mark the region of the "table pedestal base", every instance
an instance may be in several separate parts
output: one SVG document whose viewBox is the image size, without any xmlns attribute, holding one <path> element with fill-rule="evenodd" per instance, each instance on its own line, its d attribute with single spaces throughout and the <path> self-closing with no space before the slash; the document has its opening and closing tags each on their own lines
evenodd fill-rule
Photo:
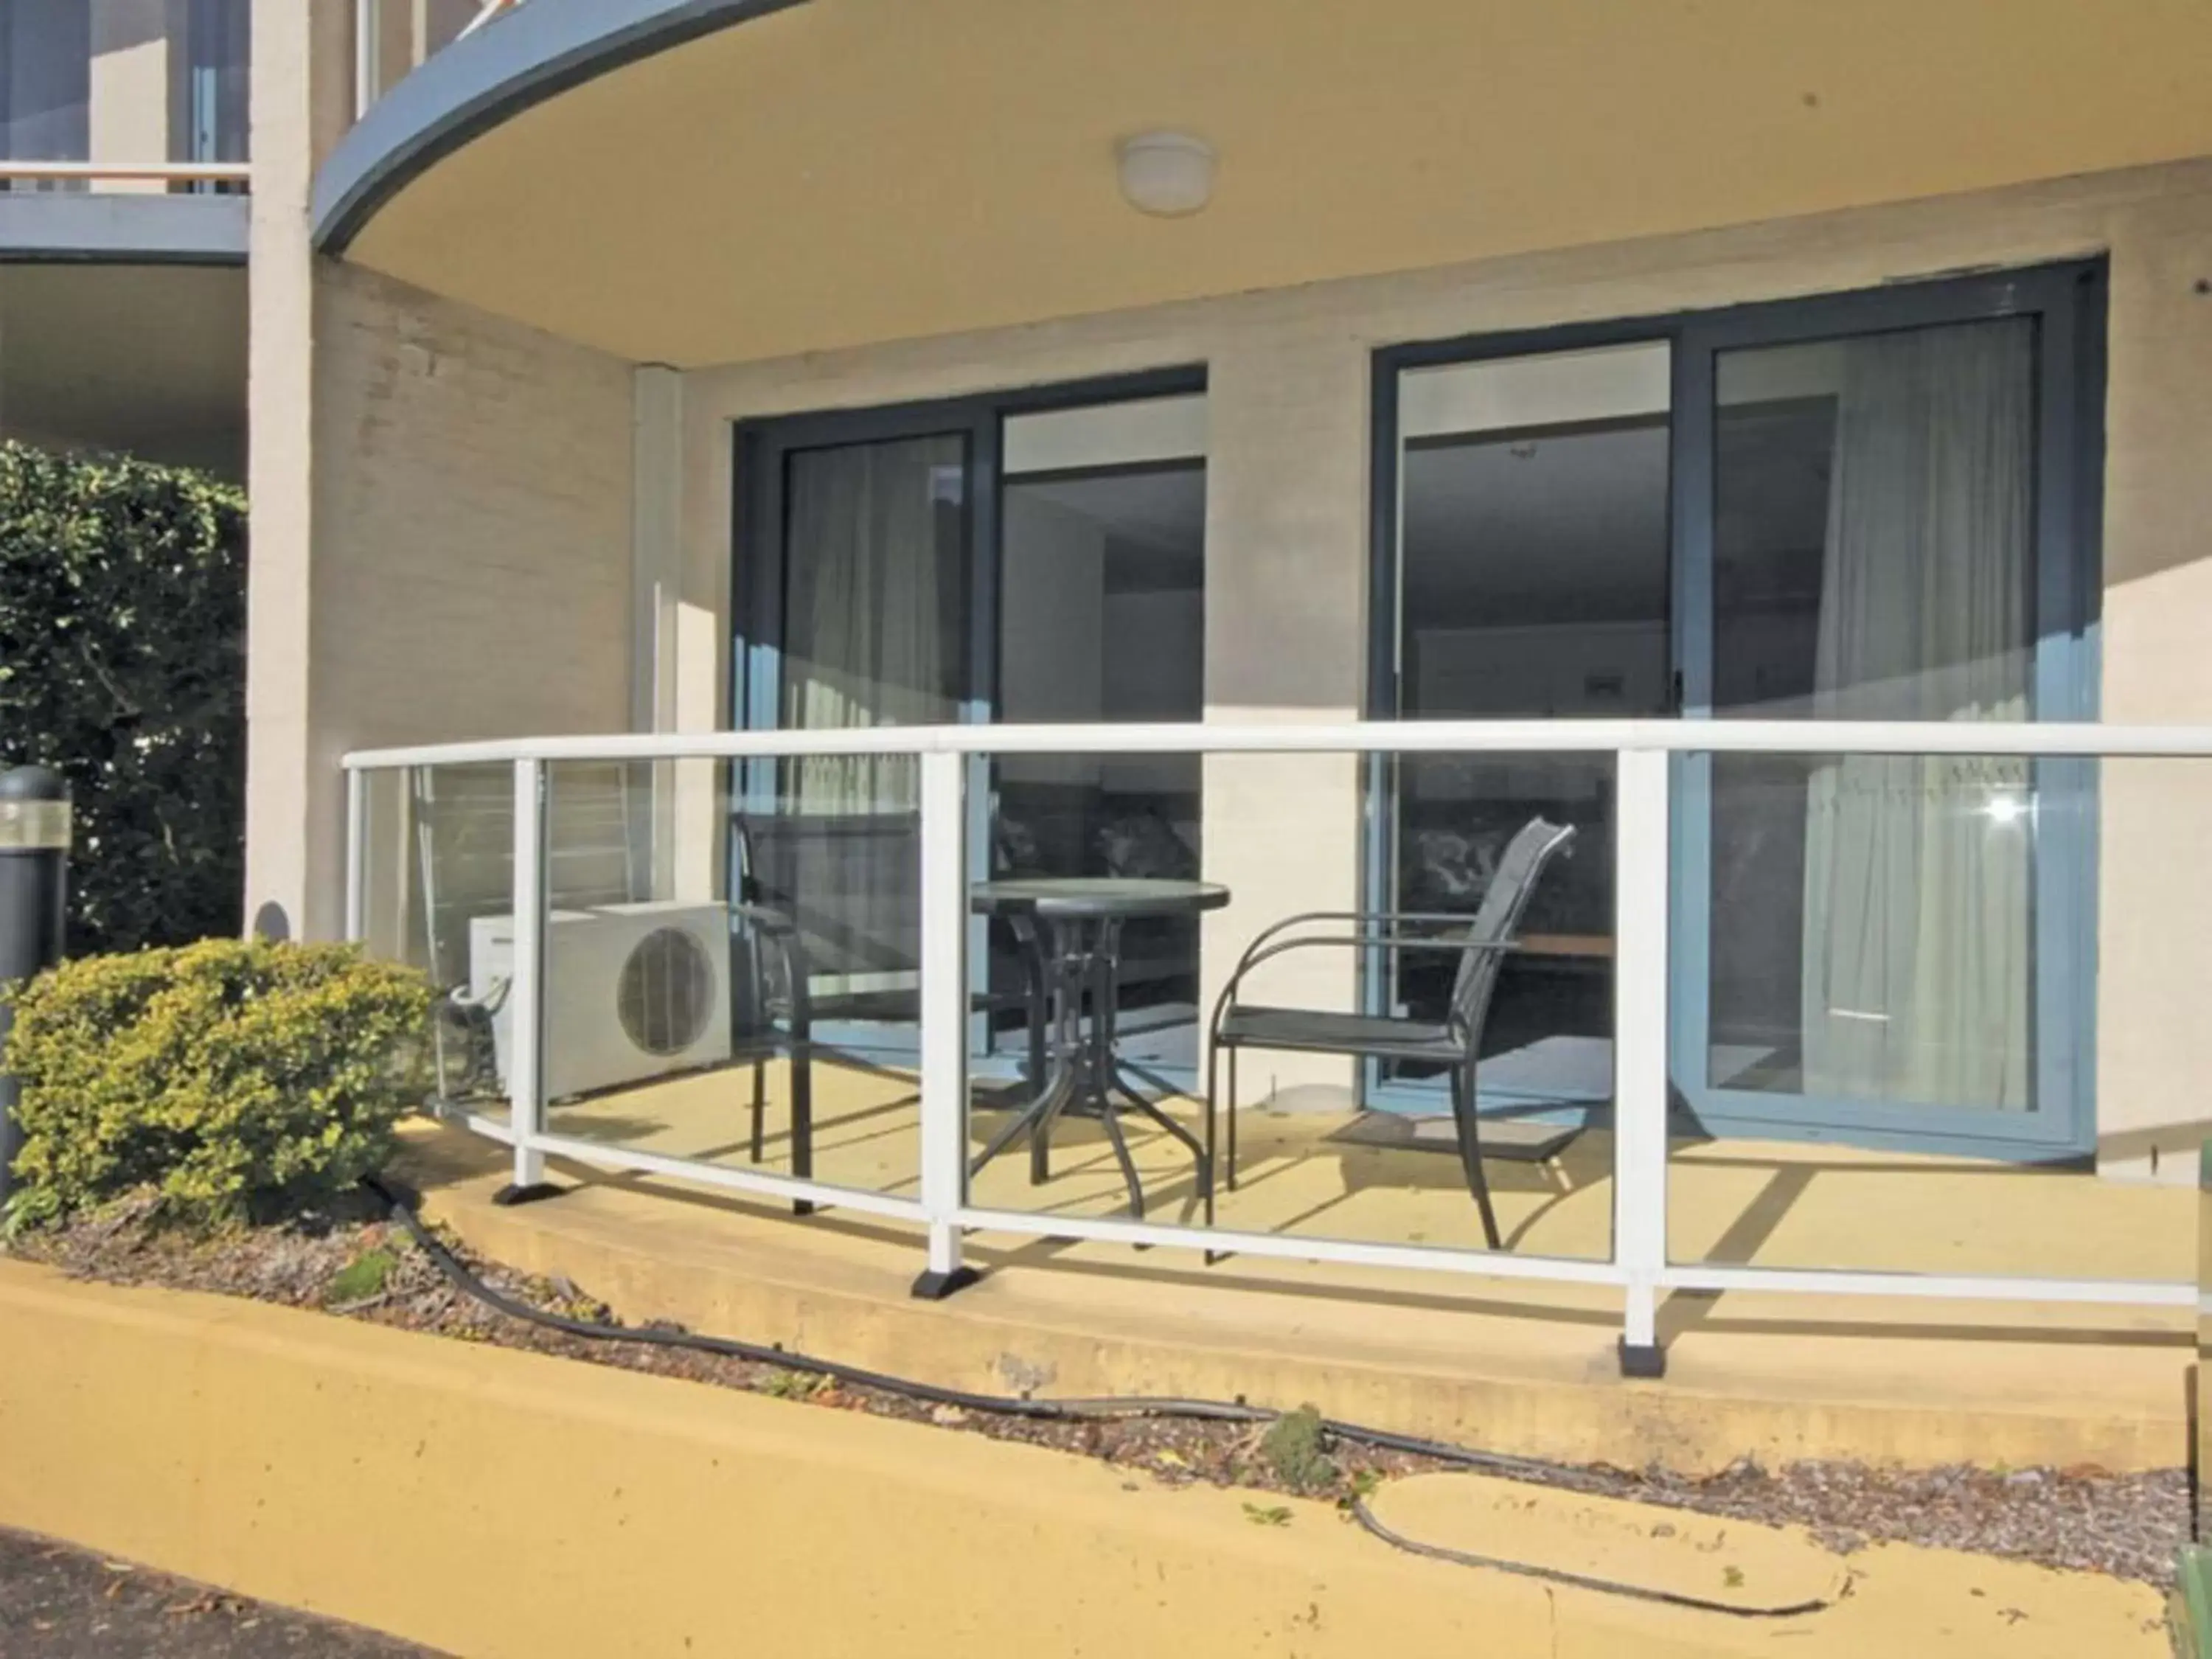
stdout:
<svg viewBox="0 0 2212 1659">
<path fill-rule="evenodd" d="M 1100 1121 L 1128 1192 L 1130 1214 L 1141 1220 L 1146 1211 L 1143 1191 L 1119 1116 L 1132 1109 L 1150 1119 L 1190 1152 L 1197 1167 L 1199 1187 L 1211 1221 L 1212 1185 L 1209 1159 L 1197 1139 L 1138 1089 L 1115 1054 L 1115 999 L 1121 924 L 1116 918 L 1049 923 L 1044 948 L 1024 952 L 1043 974 L 1044 995 L 1032 1000 L 1030 1018 L 1047 1018 L 1046 1073 L 1037 1094 L 998 1131 L 969 1165 L 970 1178 L 1024 1134 L 1030 1136 L 1031 1185 L 1041 1185 L 1049 1178 L 1050 1136 L 1055 1121 L 1066 1113 L 1095 1117 Z M 1037 925 L 1030 917 L 1013 917 L 1018 932 Z M 1084 1017 L 1086 1000 L 1091 1011 L 1087 1025 Z"/>
</svg>

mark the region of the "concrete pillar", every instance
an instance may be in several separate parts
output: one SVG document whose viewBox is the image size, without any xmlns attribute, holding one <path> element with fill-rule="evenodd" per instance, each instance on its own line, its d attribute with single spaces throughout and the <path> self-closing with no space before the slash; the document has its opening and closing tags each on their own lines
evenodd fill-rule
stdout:
<svg viewBox="0 0 2212 1659">
<path fill-rule="evenodd" d="M 251 90 L 256 176 L 251 210 L 248 478 L 253 562 L 249 589 L 247 860 L 249 927 L 301 938 L 334 937 L 342 927 L 343 785 L 329 753 L 314 743 L 310 649 L 313 587 L 315 257 L 310 246 L 309 214 L 316 166 L 343 131 L 349 107 L 350 8 L 346 0 L 254 0 Z"/>
<path fill-rule="evenodd" d="M 2212 190 L 2134 203 L 2112 216 L 2101 631 L 2104 720 L 2192 723 L 2212 720 L 2212 659 L 2203 648 L 2203 619 L 2212 613 L 2212 570 L 2203 530 L 2212 513 L 2212 470 L 2204 464 L 2212 425 L 2212 300 L 2202 289 L 2212 264 Z M 2095 1060 L 2099 1168 L 2105 1175 L 2184 1184 L 2197 1180 L 2201 1147 L 2212 1127 L 2203 1083 L 2212 1073 L 2212 1028 L 2202 1016 L 2202 990 L 2212 957 L 2212 890 L 2200 875 L 2212 836 L 2212 762 L 2112 760 L 2100 765 L 2100 894 Z"/>
<path fill-rule="evenodd" d="M 683 576 L 683 379 L 679 371 L 660 365 L 643 365 L 635 372 L 632 629 L 632 727 L 638 732 L 675 730 L 678 684 L 675 658 L 675 633 Z"/>
<path fill-rule="evenodd" d="M 1358 719 L 1365 697 L 1367 353 L 1348 333 L 1321 329 L 1273 331 L 1218 354 L 1210 366 L 1205 718 L 1211 723 L 1340 722 Z M 1204 765 L 1203 872 L 1232 889 L 1231 908 L 1206 919 L 1200 980 L 1206 1012 L 1251 935 L 1276 919 L 1304 910 L 1352 908 L 1359 901 L 1360 769 L 1351 757 L 1331 756 L 1208 756 Z M 1350 1060 L 1253 1052 L 1240 1060 L 1239 1093 L 1245 1101 L 1322 1091 L 1315 1103 L 1340 1106 L 1354 1075 Z M 1313 951 L 1266 967 L 1259 994 L 1279 1004 L 1346 1009 L 1354 1006 L 1356 966 L 1350 951 Z"/>
<path fill-rule="evenodd" d="M 679 622 L 684 572 L 684 380 L 680 372 L 662 365 L 642 365 L 634 374 L 630 726 L 635 732 L 665 732 L 680 730 Z M 696 824 L 719 822 L 715 797 L 719 769 L 706 762 L 676 762 L 653 767 L 651 853 L 653 895 L 664 898 L 710 899 L 715 892 L 714 838 L 702 835 Z"/>
</svg>

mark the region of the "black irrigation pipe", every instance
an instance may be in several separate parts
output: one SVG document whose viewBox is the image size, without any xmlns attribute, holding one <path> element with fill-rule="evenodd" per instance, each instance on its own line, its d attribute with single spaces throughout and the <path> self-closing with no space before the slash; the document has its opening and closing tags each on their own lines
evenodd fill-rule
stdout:
<svg viewBox="0 0 2212 1659">
<path fill-rule="evenodd" d="M 1826 1598 L 1814 1598 L 1793 1604 L 1769 1607 L 1747 1607 L 1715 1601 L 1692 1595 L 1583 1575 L 1563 1570 L 1423 1543 L 1393 1531 L 1373 1515 L 1363 1498 L 1354 1495 L 1347 1508 L 1362 1528 L 1391 1547 L 1415 1555 L 1472 1567 L 1485 1568 L 1663 1604 L 1744 1618 L 1783 1618 L 1819 1612 L 1830 1604 Z"/>
<path fill-rule="evenodd" d="M 505 1316 L 583 1339 L 684 1349 L 773 1366 L 924 1402 L 994 1415 L 1044 1421 L 1093 1421 L 1144 1417 L 1250 1424 L 1273 1423 L 1285 1413 L 1249 1403 L 1169 1396 L 1100 1396 L 1042 1400 L 958 1389 L 869 1370 L 775 1346 L 658 1327 L 624 1327 L 556 1314 L 504 1293 L 483 1280 L 425 1226 L 413 1207 L 377 1176 L 363 1176 L 359 1184 L 385 1205 L 452 1286 Z M 1747 1607 L 1529 1564 L 1486 1557 L 1419 1543 L 1389 1530 L 1355 1497 L 1349 1511 L 1364 1529 L 1394 1547 L 1428 1558 L 1498 1570 L 1594 1590 L 1740 1617 L 1786 1617 L 1817 1611 L 1827 1603 L 1818 1600 L 1777 1607 Z M 1490 1452 L 1324 1417 L 1318 1426 L 1334 1439 L 1425 1457 L 1474 1470 L 1555 1486 L 1573 1486 L 1579 1473 L 1568 1465 Z"/>
</svg>

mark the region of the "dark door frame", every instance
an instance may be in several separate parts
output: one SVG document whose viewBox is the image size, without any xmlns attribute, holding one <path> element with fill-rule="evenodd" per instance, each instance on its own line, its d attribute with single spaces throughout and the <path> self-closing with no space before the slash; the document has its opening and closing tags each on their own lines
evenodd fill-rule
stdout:
<svg viewBox="0 0 2212 1659">
<path fill-rule="evenodd" d="M 738 422 L 734 430 L 731 582 L 731 725 L 734 729 L 780 730 L 787 520 L 786 466 L 793 453 L 843 445 L 957 434 L 964 439 L 966 561 L 963 609 L 967 619 L 961 717 L 964 724 L 994 720 L 999 702 L 999 635 L 1003 494 L 1002 425 L 1009 416 L 1206 392 L 1206 366 L 1195 364 L 900 404 L 813 410 Z M 988 757 L 978 757 L 969 774 L 969 830 L 970 866 L 979 877 L 988 872 L 993 811 Z M 732 768 L 732 803 L 775 799 L 773 762 Z M 987 922 L 972 923 L 971 959 L 981 959 Z M 748 549 L 770 549 L 769 558 L 748 558 Z M 827 1026 L 825 1042 L 838 1042 L 841 1030 Z M 736 855 L 732 846 L 721 857 L 726 869 Z"/>
<path fill-rule="evenodd" d="M 2016 315 L 2039 318 L 2039 408 L 2034 719 L 2092 720 L 2097 714 L 2100 682 L 2106 259 L 2100 258 L 1804 298 L 1390 346 L 1373 354 L 1369 718 L 1400 719 L 1402 709 L 1397 559 L 1399 374 L 1409 368 L 1662 340 L 1671 346 L 1670 486 L 1672 645 L 1678 718 L 1711 719 L 1713 360 L 1721 350 Z M 2095 763 L 2046 761 L 2037 765 L 2038 794 L 2053 803 L 2049 822 L 2039 822 L 2036 885 L 2039 1106 L 2028 1134 L 1987 1134 L 1988 1114 L 1949 1113 L 1936 1125 L 1918 1108 L 1860 1109 L 1841 1131 L 1764 1097 L 1727 1101 L 1703 1085 L 1706 903 L 1685 872 L 1707 856 L 1701 757 L 1682 757 L 1676 764 L 1673 978 L 1686 993 L 1673 999 L 1672 1060 L 1680 1106 L 1702 1125 L 1783 1138 L 1836 1139 L 1873 1146 L 2046 1159 L 2074 1159 L 2094 1149 L 2096 830 Z M 1386 896 L 1393 832 L 1388 763 L 1379 757 L 1369 772 L 1363 860 L 1370 900 Z M 1364 1006 L 1379 1009 L 1385 993 L 1379 963 L 1364 963 Z"/>
</svg>

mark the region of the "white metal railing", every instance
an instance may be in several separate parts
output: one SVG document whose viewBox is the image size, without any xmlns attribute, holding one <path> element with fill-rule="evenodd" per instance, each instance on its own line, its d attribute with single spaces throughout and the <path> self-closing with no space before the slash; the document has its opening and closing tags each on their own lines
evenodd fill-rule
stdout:
<svg viewBox="0 0 2212 1659">
<path fill-rule="evenodd" d="M 114 182 L 158 182 L 173 184 L 249 184 L 252 169 L 245 162 L 124 162 L 120 161 L 0 159 L 0 185 L 15 181 L 98 184 Z"/>
<path fill-rule="evenodd" d="M 514 772 L 513 912 L 516 924 L 511 1122 L 471 1116 L 469 1126 L 512 1145 L 518 1185 L 539 1182 L 546 1156 L 917 1221 L 927 1226 L 929 1272 L 948 1276 L 959 1269 L 963 1233 L 975 1231 L 1166 1246 L 1249 1255 L 1619 1287 L 1626 1350 L 1654 1351 L 1657 1297 L 1665 1291 L 1744 1291 L 2189 1308 L 2197 1300 L 2191 1283 L 1670 1263 L 1667 1246 L 1671 755 L 1941 755 L 2093 759 L 2212 759 L 2212 727 L 2081 724 L 1609 720 L 1506 720 L 1276 725 L 987 726 L 537 738 L 366 750 L 349 755 L 348 933 L 362 935 L 370 775 L 413 767 L 504 763 Z M 1091 754 L 1614 755 L 1616 764 L 1613 1225 L 1610 1259 L 1584 1260 L 1285 1235 L 975 1207 L 967 1194 L 969 758 L 978 755 Z M 912 1199 L 758 1170 L 696 1162 L 552 1133 L 546 1127 L 541 1066 L 547 768 L 555 763 L 729 760 L 830 755 L 918 756 L 921 854 L 921 1143 L 919 1197 Z"/>
<path fill-rule="evenodd" d="M 413 70 L 453 41 L 467 38 L 499 16 L 519 7 L 525 0 L 482 0 L 470 19 L 447 39 L 439 39 L 427 0 L 355 0 L 355 119 L 358 119 L 387 91 L 388 82 L 399 77 L 390 75 L 392 51 L 386 34 L 395 15 L 404 18 L 404 35 L 400 43 L 400 74 Z"/>
</svg>

